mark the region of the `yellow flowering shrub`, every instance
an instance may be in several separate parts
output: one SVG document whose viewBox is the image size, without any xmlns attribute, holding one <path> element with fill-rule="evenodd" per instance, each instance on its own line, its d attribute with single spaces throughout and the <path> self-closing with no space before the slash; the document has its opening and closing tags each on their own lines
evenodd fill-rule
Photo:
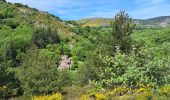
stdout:
<svg viewBox="0 0 170 100">
<path fill-rule="evenodd" d="M 106 95 L 106 97 L 110 98 L 108 99 L 113 99 L 114 97 L 114 93 L 112 92 L 108 92 L 104 95 Z"/>
<path fill-rule="evenodd" d="M 95 96 L 96 100 L 107 100 L 107 98 L 104 94 L 98 93 L 96 93 Z"/>
<path fill-rule="evenodd" d="M 111 99 L 112 100 L 114 97 L 124 95 L 128 93 L 128 87 L 126 86 L 118 86 L 120 87 L 115 87 L 112 91 L 101 93 L 94 93 L 89 95 L 89 98 L 94 98 L 96 100 L 110 100 Z M 85 98 L 84 100 L 86 100 Z"/>
<path fill-rule="evenodd" d="M 147 85 L 141 84 L 137 84 L 135 91 L 134 89 L 135 94 L 140 95 L 148 95 L 152 94 L 151 91 L 151 90 L 153 86 L 149 84 Z"/>
<path fill-rule="evenodd" d="M 34 100 L 63 100 L 63 96 L 59 93 L 54 93 L 56 94 L 50 95 L 39 96 L 35 96 L 31 99 Z"/>
<path fill-rule="evenodd" d="M 88 100 L 89 95 L 88 97 L 88 95 L 84 95 L 80 97 L 82 98 L 79 100 Z"/>
<path fill-rule="evenodd" d="M 162 86 L 158 91 L 159 94 L 165 96 L 170 96 L 170 85 L 165 85 L 167 86 Z"/>
<path fill-rule="evenodd" d="M 112 92 L 113 92 L 114 95 L 119 96 L 124 95 L 128 93 L 128 87 L 126 86 L 121 86 L 114 88 Z"/>
<path fill-rule="evenodd" d="M 162 95 L 163 97 L 163 99 L 168 98 L 170 98 L 170 86 L 163 86 L 157 90 L 158 89 L 154 89 L 154 88 L 158 88 L 158 87 L 151 84 L 146 85 L 144 84 L 137 84 L 136 86 L 132 88 L 128 88 L 127 86 L 120 86 L 116 87 L 112 90 L 107 92 L 106 91 L 101 93 L 102 92 L 98 93 L 93 93 L 89 95 L 83 95 L 81 99 L 79 100 L 133 100 L 131 99 L 138 100 L 158 100 L 157 98 L 161 97 Z"/>
</svg>

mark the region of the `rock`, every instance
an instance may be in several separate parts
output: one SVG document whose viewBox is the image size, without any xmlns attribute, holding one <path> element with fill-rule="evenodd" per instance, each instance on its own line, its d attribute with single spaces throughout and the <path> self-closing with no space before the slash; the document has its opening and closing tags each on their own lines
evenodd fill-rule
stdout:
<svg viewBox="0 0 170 100">
<path fill-rule="evenodd" d="M 70 59 L 67 55 L 63 55 L 61 58 L 61 61 L 60 59 L 58 70 L 61 70 L 70 68 L 72 63 L 71 58 Z"/>
</svg>

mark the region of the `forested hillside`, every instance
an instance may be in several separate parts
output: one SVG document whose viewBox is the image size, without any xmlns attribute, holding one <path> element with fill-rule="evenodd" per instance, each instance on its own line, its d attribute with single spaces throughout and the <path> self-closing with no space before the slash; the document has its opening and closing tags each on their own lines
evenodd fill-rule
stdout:
<svg viewBox="0 0 170 100">
<path fill-rule="evenodd" d="M 1 41 L 0 42 L 1 45 L 6 43 L 10 41 L 15 41 L 19 42 L 20 40 L 23 42 L 27 42 L 31 39 L 31 35 L 33 31 L 34 28 L 39 28 L 52 27 L 57 30 L 59 34 L 69 35 L 69 26 L 65 25 L 63 21 L 57 17 L 54 16 L 45 12 L 39 11 L 35 9 L 31 8 L 28 7 L 28 6 L 17 3 L 16 4 L 6 3 L 1 1 L 0 6 L 0 27 L 1 31 L 0 33 L 1 37 L 0 38 Z"/>
<path fill-rule="evenodd" d="M 23 5 L 18 3 L 14 4 L 8 3 L 3 0 L 0 1 L 0 70 L 0 97 L 2 98 L 6 97 L 10 97 L 20 95 L 22 95 L 29 91 L 29 95 L 32 90 L 25 91 L 24 88 L 32 87 L 32 85 L 25 87 L 21 84 L 27 85 L 21 82 L 27 82 L 31 77 L 30 75 L 38 74 L 44 78 L 42 74 L 46 74 L 35 68 L 37 66 L 41 67 L 43 63 L 45 68 L 46 66 L 47 68 L 41 69 L 45 71 L 49 70 L 52 74 L 54 72 L 53 76 L 56 77 L 55 73 L 57 70 L 57 64 L 60 57 L 63 53 L 63 48 L 69 40 L 71 35 L 70 26 L 68 24 L 57 17 L 46 12 L 39 11 L 33 8 L 29 8 L 27 5 Z M 19 76 L 23 76 L 20 72 L 17 77 L 16 74 L 19 71 L 26 75 L 22 78 Z M 47 79 L 43 81 L 48 83 Z M 46 64 L 52 67 L 47 67 Z M 29 68 L 29 69 L 23 67 L 25 66 Z M 51 90 L 46 88 L 49 91 L 53 91 Z M 45 91 L 47 90 L 41 90 L 42 92 Z M 27 65 L 28 63 L 33 65 Z M 35 81 L 39 83 L 39 80 Z M 40 72 L 41 73 L 37 73 L 37 71 Z M 31 78 L 30 82 L 33 80 Z M 24 68 L 22 72 L 21 70 Z M 53 89 L 56 90 L 58 89 Z"/>
<path fill-rule="evenodd" d="M 57 17 L 48 13 L 17 3 L 15 4 L 9 3 L 4 0 L 0 0 L 0 99 L 5 100 L 82 100 L 157 100 L 166 100 L 170 99 L 170 30 L 168 27 L 162 28 L 158 27 L 154 28 L 139 26 L 125 11 L 121 11 L 116 14 L 114 18 L 110 19 L 106 23 L 110 23 L 108 27 L 102 26 L 95 26 L 95 22 L 96 18 L 91 20 L 84 20 L 80 22 L 80 24 L 75 21 L 64 21 Z M 84 26 L 81 24 L 86 22 L 91 23 Z M 104 20 L 97 19 L 98 24 Z"/>
</svg>

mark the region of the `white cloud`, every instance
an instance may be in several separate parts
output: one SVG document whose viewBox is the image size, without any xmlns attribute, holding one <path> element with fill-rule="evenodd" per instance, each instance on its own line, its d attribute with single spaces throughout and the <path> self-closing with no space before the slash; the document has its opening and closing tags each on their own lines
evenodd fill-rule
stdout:
<svg viewBox="0 0 170 100">
<path fill-rule="evenodd" d="M 134 16 L 136 18 L 147 19 L 148 18 L 161 16 L 165 16 L 165 15 L 169 14 L 170 10 L 170 5 L 166 4 L 162 5 L 155 5 L 142 7 L 135 10 L 133 10 L 128 12 L 132 15 L 130 16 Z"/>
</svg>

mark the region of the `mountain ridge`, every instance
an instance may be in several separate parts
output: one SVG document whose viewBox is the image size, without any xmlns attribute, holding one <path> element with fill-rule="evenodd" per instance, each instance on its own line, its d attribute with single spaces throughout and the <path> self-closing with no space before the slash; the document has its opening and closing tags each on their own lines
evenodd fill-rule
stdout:
<svg viewBox="0 0 170 100">
<path fill-rule="evenodd" d="M 170 25 L 170 16 L 159 16 L 157 17 L 150 18 L 146 19 L 133 19 L 134 21 L 137 25 L 141 25 L 151 27 L 166 27 Z M 112 18 L 107 18 L 97 17 L 93 17 L 91 18 L 85 18 L 78 20 L 76 20 L 77 23 L 82 25 L 83 27 L 88 26 L 92 27 L 103 26 L 108 26 L 110 25 L 110 21 L 114 19 Z"/>
</svg>

